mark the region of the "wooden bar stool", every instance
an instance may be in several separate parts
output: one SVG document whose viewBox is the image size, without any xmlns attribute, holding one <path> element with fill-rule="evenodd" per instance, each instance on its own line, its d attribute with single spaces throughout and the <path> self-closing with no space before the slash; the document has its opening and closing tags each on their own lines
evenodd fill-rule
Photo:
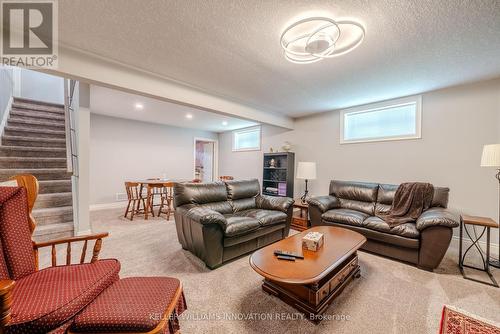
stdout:
<svg viewBox="0 0 500 334">
<path fill-rule="evenodd" d="M 134 215 L 143 213 L 146 206 L 143 198 L 140 193 L 140 184 L 136 182 L 125 182 L 125 186 L 128 199 L 128 203 L 124 217 L 127 218 L 128 213 L 131 212 L 130 220 L 133 220 Z M 143 208 L 141 210 L 141 201 Z"/>
<path fill-rule="evenodd" d="M 167 220 L 169 220 L 171 215 L 173 211 L 173 189 L 174 183 L 172 182 L 167 182 L 162 185 L 164 186 L 163 187 L 161 197 L 161 202 L 160 207 L 158 213 L 158 217 L 163 213 L 167 215 Z"/>
</svg>

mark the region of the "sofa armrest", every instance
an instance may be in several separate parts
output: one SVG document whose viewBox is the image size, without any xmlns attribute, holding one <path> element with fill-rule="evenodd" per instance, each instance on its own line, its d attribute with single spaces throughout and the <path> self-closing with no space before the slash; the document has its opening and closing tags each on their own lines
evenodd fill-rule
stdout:
<svg viewBox="0 0 500 334">
<path fill-rule="evenodd" d="M 256 199 L 256 207 L 259 209 L 263 209 L 280 211 L 286 213 L 288 212 L 288 210 L 292 205 L 294 201 L 288 197 L 278 197 L 263 195 L 259 195 Z"/>
<path fill-rule="evenodd" d="M 416 228 L 420 231 L 432 226 L 442 226 L 452 228 L 459 226 L 460 219 L 459 215 L 454 213 L 449 210 L 443 208 L 435 207 L 422 213 L 416 222 Z"/>
<path fill-rule="evenodd" d="M 328 195 L 326 196 L 320 196 L 311 198 L 307 200 L 308 204 L 312 206 L 316 207 L 323 213 L 331 209 L 337 208 L 340 207 L 340 203 L 337 197 L 336 197 Z"/>
<path fill-rule="evenodd" d="M 12 292 L 13 288 L 16 282 L 12 280 L 0 280 L 0 333 L 4 333 L 4 329 L 7 324 L 11 319 Z"/>
<path fill-rule="evenodd" d="M 193 207 L 186 212 L 186 217 L 203 225 L 216 224 L 220 226 L 224 231 L 227 225 L 227 221 L 225 217 L 220 213 L 214 210 L 198 207 Z"/>
</svg>

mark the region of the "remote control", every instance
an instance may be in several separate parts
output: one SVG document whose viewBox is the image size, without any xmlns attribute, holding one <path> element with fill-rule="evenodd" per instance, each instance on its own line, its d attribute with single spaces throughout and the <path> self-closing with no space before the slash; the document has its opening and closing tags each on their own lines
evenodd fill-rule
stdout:
<svg viewBox="0 0 500 334">
<path fill-rule="evenodd" d="M 280 250 L 276 250 L 275 249 L 274 254 L 278 256 L 281 255 L 288 256 L 300 259 L 304 259 L 303 255 L 300 255 L 292 252 Z"/>
<path fill-rule="evenodd" d="M 276 257 L 280 260 L 295 261 L 295 257 L 283 255 L 279 255 Z"/>
</svg>

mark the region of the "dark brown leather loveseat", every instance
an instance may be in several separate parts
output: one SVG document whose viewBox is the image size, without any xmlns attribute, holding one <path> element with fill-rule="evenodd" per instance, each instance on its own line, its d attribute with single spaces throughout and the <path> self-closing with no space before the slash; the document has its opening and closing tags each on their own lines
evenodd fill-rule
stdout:
<svg viewBox="0 0 500 334">
<path fill-rule="evenodd" d="M 403 224 L 392 228 L 380 218 L 375 216 L 377 212 L 389 212 L 398 185 L 383 184 L 332 180 L 330 184 L 329 195 L 312 198 L 308 200 L 311 225 L 331 225 L 348 228 L 364 235 L 369 240 L 363 245 L 362 249 L 415 264 L 422 269 L 431 270 L 438 267 L 447 250 L 451 240 L 453 228 L 459 225 L 459 216 L 447 210 L 449 188 L 434 187 L 434 194 L 431 207 L 420 216 L 417 221 Z"/>
<path fill-rule="evenodd" d="M 292 199 L 288 198 L 261 195 L 259 181 L 253 180 L 206 183 L 179 183 L 174 185 L 174 194 L 175 220 L 178 238 L 183 248 L 190 251 L 206 263 L 209 268 L 213 269 L 230 260 L 288 236 L 292 215 Z"/>
</svg>

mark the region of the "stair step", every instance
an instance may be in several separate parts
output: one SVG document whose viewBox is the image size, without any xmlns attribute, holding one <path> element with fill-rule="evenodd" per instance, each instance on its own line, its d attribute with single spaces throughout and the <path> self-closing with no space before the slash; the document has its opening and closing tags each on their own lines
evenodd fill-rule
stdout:
<svg viewBox="0 0 500 334">
<path fill-rule="evenodd" d="M 47 180 L 39 181 L 39 194 L 55 193 L 68 192 L 72 192 L 72 183 L 70 179 L 68 180 Z"/>
<path fill-rule="evenodd" d="M 49 208 L 68 206 L 72 205 L 72 192 L 62 192 L 64 193 L 59 193 L 39 194 L 35 203 L 34 209 Z"/>
<path fill-rule="evenodd" d="M 20 136 L 12 136 L 4 135 L 2 138 L 2 145 L 8 146 L 43 147 L 62 147 L 62 148 L 66 147 L 66 140 L 58 138 L 36 138 Z"/>
<path fill-rule="evenodd" d="M 41 111 L 37 111 L 21 109 L 12 108 L 10 112 L 9 117 L 12 116 L 17 118 L 28 119 L 37 119 L 41 120 L 50 121 L 64 122 L 65 118 L 63 114 L 61 115 L 58 114 Z"/>
<path fill-rule="evenodd" d="M 19 136 L 23 137 L 44 138 L 54 138 L 65 139 L 65 131 L 58 130 L 40 129 L 27 128 L 23 127 L 18 127 L 6 126 L 4 130 L 4 134 L 8 136 Z"/>
<path fill-rule="evenodd" d="M 0 169 L 5 169 L 28 168 L 66 168 L 67 158 L 51 158 L 29 157 L 0 157 Z"/>
<path fill-rule="evenodd" d="M 4 181 L 15 175 L 20 174 L 31 174 L 35 176 L 39 181 L 48 180 L 67 180 L 71 179 L 71 173 L 67 172 L 67 168 L 50 168 L 48 169 L 0 169 L 0 181 Z"/>
<path fill-rule="evenodd" d="M 12 104 L 12 108 L 21 109 L 29 111 L 40 111 L 57 114 L 62 115 L 64 115 L 64 107 L 62 106 L 58 106 L 60 107 L 54 106 L 46 105 L 35 103 L 30 103 L 20 102 L 14 101 Z"/>
<path fill-rule="evenodd" d="M 14 97 L 13 102 L 16 103 L 22 103 L 33 104 L 49 106 L 53 107 L 64 108 L 64 105 L 60 103 L 48 102 L 35 100 L 27 98 L 19 97 Z"/>
<path fill-rule="evenodd" d="M 69 222 L 65 223 L 54 224 L 44 225 L 40 225 L 35 228 L 33 235 L 33 239 L 38 242 L 53 240 L 68 237 L 72 237 L 73 235 L 74 227 L 73 222 Z"/>
<path fill-rule="evenodd" d="M 27 128 L 33 129 L 48 130 L 52 130 L 65 131 L 65 123 L 61 121 L 57 122 L 52 122 L 43 120 L 35 119 L 24 119 L 16 117 L 9 117 L 7 124 L 7 126 Z"/>
<path fill-rule="evenodd" d="M 57 147 L 38 147 L 14 146 L 6 146 L 0 145 L 0 157 L 49 157 L 66 158 L 66 149 Z"/>
<path fill-rule="evenodd" d="M 33 210 L 32 214 L 35 219 L 37 226 L 42 225 L 57 224 L 71 222 L 73 221 L 73 211 L 72 206 L 63 206 L 65 207 L 46 208 Z"/>
</svg>

